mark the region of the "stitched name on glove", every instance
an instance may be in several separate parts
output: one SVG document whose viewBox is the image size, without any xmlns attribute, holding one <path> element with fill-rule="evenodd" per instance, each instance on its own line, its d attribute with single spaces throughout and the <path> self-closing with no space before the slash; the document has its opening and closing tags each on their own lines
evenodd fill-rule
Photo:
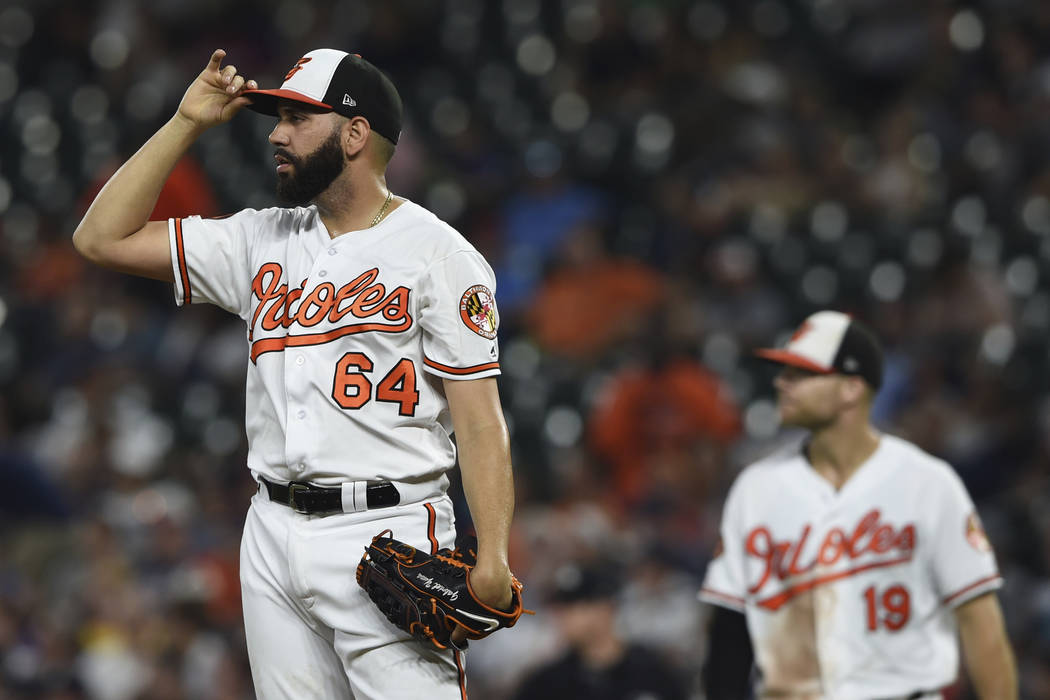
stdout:
<svg viewBox="0 0 1050 700">
<path fill-rule="evenodd" d="M 458 592 L 448 588 L 440 583 L 434 581 L 432 577 L 425 576 L 421 573 L 417 573 L 416 577 L 418 581 L 422 582 L 423 587 L 438 594 L 451 601 L 458 600 L 459 596 Z"/>
</svg>

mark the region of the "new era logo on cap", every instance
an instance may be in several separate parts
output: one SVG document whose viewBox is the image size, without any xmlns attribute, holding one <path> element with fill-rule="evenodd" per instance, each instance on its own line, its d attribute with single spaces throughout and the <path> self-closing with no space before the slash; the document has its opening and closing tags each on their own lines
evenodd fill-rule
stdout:
<svg viewBox="0 0 1050 700">
<path fill-rule="evenodd" d="M 882 350 L 872 332 L 848 315 L 837 311 L 820 311 L 807 318 L 795 332 L 783 348 L 756 350 L 755 355 L 772 362 L 798 367 L 815 373 L 828 374 L 836 372 L 861 376 L 874 388 L 878 388 L 882 378 Z"/>
<path fill-rule="evenodd" d="M 332 111 L 347 117 L 363 117 L 367 119 L 372 130 L 396 144 L 400 135 L 403 109 L 400 97 L 391 81 L 378 69 L 359 55 L 332 49 L 316 49 L 301 57 L 288 72 L 280 88 L 263 90 L 247 90 L 243 93 L 252 99 L 251 110 L 275 116 L 280 98 Z"/>
</svg>

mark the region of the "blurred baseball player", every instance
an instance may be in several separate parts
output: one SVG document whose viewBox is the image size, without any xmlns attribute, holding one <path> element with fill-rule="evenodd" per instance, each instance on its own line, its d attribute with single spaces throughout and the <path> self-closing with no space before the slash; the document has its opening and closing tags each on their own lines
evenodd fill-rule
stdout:
<svg viewBox="0 0 1050 700">
<path fill-rule="evenodd" d="M 752 655 L 761 679 L 761 697 L 845 699 L 941 698 L 939 690 L 953 683 L 958 673 L 957 630 L 973 685 L 981 698 L 1017 698 L 1016 673 L 995 591 L 1001 584 L 994 556 L 966 489 L 951 467 L 904 440 L 876 432 L 869 420 L 871 403 L 882 378 L 882 352 L 872 332 L 845 314 L 826 310 L 808 317 L 782 349 L 759 350 L 758 356 L 783 366 L 775 381 L 782 424 L 808 430 L 806 441 L 747 467 L 732 486 L 722 516 L 720 547 L 707 571 L 699 598 L 715 605 L 704 683 L 709 699 L 747 698 Z"/>
<path fill-rule="evenodd" d="M 247 643 L 257 695 L 261 698 L 451 699 L 465 697 L 463 655 L 420 643 L 388 622 L 355 581 L 355 570 L 370 539 L 383 529 L 424 552 L 454 546 L 455 531 L 446 473 L 457 460 L 450 434 L 455 430 L 464 487 L 478 537 L 478 561 L 469 578 L 477 598 L 503 609 L 513 597 L 506 551 L 514 497 L 507 435 L 495 378 L 499 371 L 493 273 L 484 259 L 461 235 L 421 207 L 390 192 L 384 175 L 401 131 L 402 103 L 390 80 L 367 61 L 341 51 L 320 48 L 298 59 L 279 90 L 260 90 L 217 51 L 186 92 L 175 115 L 107 182 L 74 234 L 76 248 L 94 262 L 121 271 L 173 282 L 177 304 L 212 302 L 247 322 L 248 352 L 246 425 L 249 442 L 248 466 L 260 485 L 247 516 L 241 547 L 241 582 Z M 241 211 L 227 218 L 146 221 L 170 170 L 203 131 L 228 120 L 245 107 L 278 117 L 272 132 L 278 195 L 290 207 Z"/>
</svg>

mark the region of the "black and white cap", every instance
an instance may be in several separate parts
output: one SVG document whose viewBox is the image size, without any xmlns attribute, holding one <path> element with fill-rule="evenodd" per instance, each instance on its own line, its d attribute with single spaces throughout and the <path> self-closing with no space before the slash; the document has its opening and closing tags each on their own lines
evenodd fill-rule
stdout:
<svg viewBox="0 0 1050 700">
<path fill-rule="evenodd" d="M 396 144 L 400 136 L 403 114 L 402 101 L 394 85 L 384 73 L 359 55 L 333 49 L 316 49 L 301 57 L 287 74 L 280 88 L 264 90 L 246 90 L 242 93 L 252 99 L 250 110 L 276 116 L 279 99 L 287 99 L 330 110 L 347 117 L 361 116 L 367 120 L 372 130 Z"/>
<path fill-rule="evenodd" d="M 808 317 L 798 328 L 784 347 L 775 349 L 760 349 L 754 353 L 759 357 L 775 363 L 793 366 L 820 374 L 838 373 L 860 376 L 875 390 L 881 385 L 883 369 L 883 352 L 879 342 L 870 329 L 848 315 L 837 311 L 820 311 Z"/>
</svg>

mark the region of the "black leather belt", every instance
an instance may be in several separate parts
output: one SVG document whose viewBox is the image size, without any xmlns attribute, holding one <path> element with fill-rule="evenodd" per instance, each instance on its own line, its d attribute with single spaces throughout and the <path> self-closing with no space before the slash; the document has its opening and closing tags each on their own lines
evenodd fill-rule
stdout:
<svg viewBox="0 0 1050 700">
<path fill-rule="evenodd" d="M 264 486 L 271 501 L 285 505 L 302 514 L 325 514 L 337 512 L 343 512 L 342 489 L 337 487 L 323 487 L 303 482 L 291 482 L 287 484 L 274 483 L 260 475 L 259 479 Z M 394 484 L 388 481 L 369 483 L 366 488 L 367 509 L 372 509 L 394 506 L 400 504 L 400 494 Z"/>
</svg>

